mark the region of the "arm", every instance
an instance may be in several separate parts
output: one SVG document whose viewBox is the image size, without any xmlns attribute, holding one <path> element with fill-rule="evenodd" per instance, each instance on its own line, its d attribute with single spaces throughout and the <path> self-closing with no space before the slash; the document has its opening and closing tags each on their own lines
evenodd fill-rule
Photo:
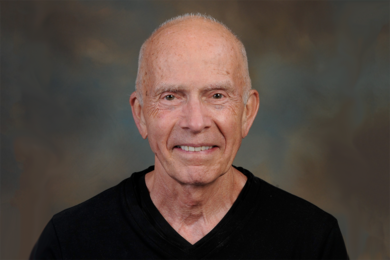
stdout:
<svg viewBox="0 0 390 260">
<path fill-rule="evenodd" d="M 42 233 L 39 239 L 33 249 L 30 256 L 30 259 L 62 259 L 61 247 L 60 246 L 58 239 L 53 221 L 54 220 L 50 220 L 50 221 L 45 228 Z"/>
<path fill-rule="evenodd" d="M 321 259 L 349 259 L 343 238 L 339 227 L 337 221 L 336 221 L 327 238 L 325 246 L 321 256 Z"/>
</svg>

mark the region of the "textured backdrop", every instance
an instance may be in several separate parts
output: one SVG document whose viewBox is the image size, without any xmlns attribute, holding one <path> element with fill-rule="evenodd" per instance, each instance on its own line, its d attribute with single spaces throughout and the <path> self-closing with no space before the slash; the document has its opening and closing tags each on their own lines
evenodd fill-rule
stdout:
<svg viewBox="0 0 390 260">
<path fill-rule="evenodd" d="M 389 259 L 389 21 L 389 1 L 139 1 L 1 1 L 1 255 L 2 259 L 26 258 L 44 227 L 53 214 L 87 199 L 127 177 L 132 173 L 153 164 L 153 155 L 146 141 L 141 138 L 133 121 L 128 99 L 134 88 L 138 51 L 142 43 L 160 23 L 171 17 L 188 12 L 198 12 L 211 15 L 223 22 L 235 32 L 247 48 L 253 88 L 259 90 L 261 101 L 259 113 L 235 160 L 236 165 L 245 167 L 269 182 L 314 203 L 338 218 L 351 259 Z"/>
</svg>

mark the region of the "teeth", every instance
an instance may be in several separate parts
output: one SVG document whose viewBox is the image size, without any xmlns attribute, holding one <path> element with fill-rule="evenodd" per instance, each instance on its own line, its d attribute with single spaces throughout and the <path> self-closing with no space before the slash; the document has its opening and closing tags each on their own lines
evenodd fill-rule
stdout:
<svg viewBox="0 0 390 260">
<path fill-rule="evenodd" d="M 182 150 L 195 152 L 208 150 L 212 148 L 212 146 L 204 146 L 198 147 L 184 146 L 180 146 L 180 147 Z"/>
</svg>

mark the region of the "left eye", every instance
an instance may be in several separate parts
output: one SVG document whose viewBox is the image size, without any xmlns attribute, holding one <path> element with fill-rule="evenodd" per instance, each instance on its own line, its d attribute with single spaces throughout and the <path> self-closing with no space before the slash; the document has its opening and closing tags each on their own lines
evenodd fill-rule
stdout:
<svg viewBox="0 0 390 260">
<path fill-rule="evenodd" d="M 169 100 L 169 101 L 174 99 L 175 97 L 174 96 L 170 94 L 170 95 L 165 96 L 164 98 L 167 100 Z"/>
<path fill-rule="evenodd" d="M 220 99 L 224 96 L 222 94 L 218 93 L 217 93 L 213 95 L 213 98 L 218 99 Z"/>
</svg>

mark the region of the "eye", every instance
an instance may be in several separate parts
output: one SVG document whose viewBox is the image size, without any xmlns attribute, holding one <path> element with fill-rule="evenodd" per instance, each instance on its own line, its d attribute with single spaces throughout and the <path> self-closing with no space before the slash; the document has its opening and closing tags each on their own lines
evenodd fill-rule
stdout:
<svg viewBox="0 0 390 260">
<path fill-rule="evenodd" d="M 170 101 L 176 98 L 175 97 L 175 96 L 171 94 L 167 95 L 163 98 L 169 101 Z"/>
<path fill-rule="evenodd" d="M 216 99 L 220 99 L 224 96 L 222 94 L 218 93 L 217 93 L 213 95 L 213 98 Z"/>
</svg>

